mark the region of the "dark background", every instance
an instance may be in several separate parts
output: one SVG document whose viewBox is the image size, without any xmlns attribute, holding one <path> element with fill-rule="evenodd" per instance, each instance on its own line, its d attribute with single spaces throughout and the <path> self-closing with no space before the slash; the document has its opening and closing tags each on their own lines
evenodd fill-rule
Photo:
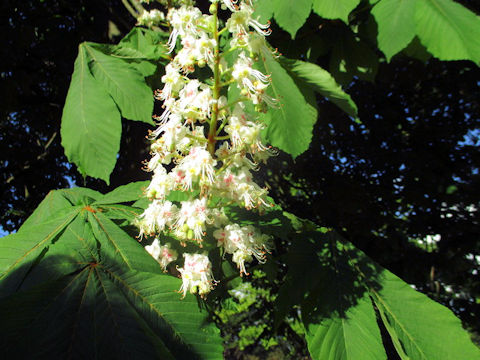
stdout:
<svg viewBox="0 0 480 360">
<path fill-rule="evenodd" d="M 355 79 L 345 87 L 358 106 L 361 123 L 356 123 L 334 105 L 318 97 L 319 116 L 310 150 L 294 160 L 282 154 L 272 160 L 259 176 L 271 189 L 271 196 L 288 211 L 335 229 L 378 262 L 429 296 L 451 308 L 474 335 L 477 342 L 480 329 L 480 257 L 479 222 L 480 68 L 467 61 L 446 62 L 430 59 L 425 63 L 399 54 L 391 63 L 381 62 L 374 83 Z M 123 133 L 120 154 L 109 188 L 103 182 L 81 176 L 67 161 L 60 143 L 60 121 L 78 44 L 83 41 L 115 43 L 136 23 L 119 1 L 3 0 L 0 6 L 0 174 L 1 178 L 0 225 L 7 233 L 16 230 L 50 190 L 77 184 L 104 191 L 132 181 L 148 179 L 149 175 L 141 170 L 141 161 L 147 157 L 146 133 L 148 126 L 138 122 L 123 121 Z M 289 35 L 274 25 L 269 41 L 287 56 L 294 57 L 303 51 L 302 45 L 294 47 Z M 327 22 L 311 14 L 306 25 L 299 31 L 298 38 L 311 40 L 320 26 L 338 26 L 337 22 Z M 441 239 L 433 246 L 420 246 L 417 239 L 439 234 Z M 461 1 L 472 10 L 480 14 L 480 6 L 475 1 Z M 328 69 L 328 53 L 314 59 Z"/>
</svg>

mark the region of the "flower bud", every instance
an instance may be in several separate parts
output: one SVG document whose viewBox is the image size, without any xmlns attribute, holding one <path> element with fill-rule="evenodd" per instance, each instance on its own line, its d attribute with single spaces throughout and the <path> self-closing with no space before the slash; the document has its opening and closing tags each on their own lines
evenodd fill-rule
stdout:
<svg viewBox="0 0 480 360">
<path fill-rule="evenodd" d="M 217 12 L 217 7 L 216 3 L 212 3 L 209 8 L 209 10 L 210 14 L 215 15 Z"/>
</svg>

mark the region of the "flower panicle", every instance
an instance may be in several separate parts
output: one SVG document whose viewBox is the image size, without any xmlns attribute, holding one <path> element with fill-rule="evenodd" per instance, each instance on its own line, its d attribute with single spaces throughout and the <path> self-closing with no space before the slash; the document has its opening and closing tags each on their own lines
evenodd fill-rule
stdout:
<svg viewBox="0 0 480 360">
<path fill-rule="evenodd" d="M 194 253 L 190 250 L 193 245 L 202 250 L 205 241 L 216 240 L 223 253 L 230 255 L 242 275 L 248 275 L 246 264 L 256 259 L 260 263 L 266 262 L 266 254 L 271 251 L 271 238 L 250 225 L 244 226 L 232 222 L 226 215 L 226 204 L 262 211 L 271 207 L 267 190 L 257 185 L 251 173 L 276 152 L 262 143 L 261 132 L 265 126 L 248 110 L 247 101 L 262 110 L 276 105 L 276 100 L 268 94 L 271 78 L 254 67 L 255 59 L 263 52 L 268 51 L 264 37 L 270 34 L 269 25 L 262 24 L 252 17 L 254 12 L 252 2 L 247 0 L 211 0 L 210 14 L 204 14 L 188 0 L 176 2 L 162 20 L 168 21 L 171 31 L 167 44 L 169 53 L 174 54 L 161 79 L 164 88 L 155 91 L 155 99 L 162 102 L 163 114 L 153 117 L 158 126 L 146 137 L 151 140 L 150 159 L 144 163 L 145 170 L 153 173 L 152 179 L 144 194 L 150 201 L 149 205 L 135 221 L 139 229 L 139 237 L 155 237 L 152 243 L 145 248 L 166 272 L 168 265 L 177 261 L 183 252 L 183 267 L 176 267 L 182 279 L 181 293 L 185 297 L 188 292 L 204 297 L 213 289 L 216 283 L 208 254 L 203 251 Z M 231 35 L 230 48 L 236 51 L 236 60 L 229 66 L 220 48 L 219 34 L 225 30 Z M 212 71 L 210 80 L 203 82 L 194 76 L 197 69 L 207 67 Z M 217 12 L 219 6 L 232 13 L 221 29 Z M 222 94 L 222 87 L 228 86 L 238 92 L 238 97 L 228 98 Z M 170 243 L 161 245 L 162 234 L 178 241 L 180 248 Z M 172 201 L 170 195 L 183 192 L 182 201 Z"/>
</svg>

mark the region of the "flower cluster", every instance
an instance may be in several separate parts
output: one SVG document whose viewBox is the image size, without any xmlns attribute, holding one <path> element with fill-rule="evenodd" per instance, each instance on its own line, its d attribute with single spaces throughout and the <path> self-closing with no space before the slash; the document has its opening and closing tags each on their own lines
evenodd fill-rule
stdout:
<svg viewBox="0 0 480 360">
<path fill-rule="evenodd" d="M 139 25 L 143 25 L 149 27 L 155 26 L 160 24 L 164 19 L 165 18 L 164 14 L 160 11 L 156 9 L 154 9 L 150 11 L 144 11 L 137 19 L 137 24 Z"/>
<path fill-rule="evenodd" d="M 267 196 L 267 190 L 254 182 L 252 173 L 275 152 L 262 143 L 260 132 L 264 127 L 246 107 L 254 105 L 258 111 L 275 105 L 275 100 L 265 93 L 270 81 L 269 76 L 254 68 L 255 59 L 264 51 L 268 51 L 264 37 L 269 34 L 268 26 L 261 24 L 253 18 L 252 1 L 211 0 L 210 14 L 204 14 L 189 1 L 169 10 L 166 18 L 172 30 L 167 45 L 170 52 L 177 50 L 171 62 L 166 66 L 162 89 L 156 92 L 156 99 L 163 101 L 163 113 L 156 118 L 159 127 L 148 135 L 151 140 L 151 159 L 145 163 L 145 169 L 153 173 L 152 181 L 145 192 L 152 203 L 136 221 L 140 231 L 140 237 L 164 234 L 177 239 L 181 245 L 193 244 L 201 248 L 209 241 L 216 241 L 224 254 L 231 254 L 241 274 L 247 274 L 246 264 L 255 258 L 263 263 L 269 250 L 269 237 L 252 226 L 241 226 L 228 218 L 225 206 L 237 206 L 260 212 L 271 206 Z M 184 253 L 184 267 L 178 268 L 183 280 L 181 291 L 206 295 L 214 286 L 211 262 L 206 254 Z M 164 268 L 178 256 L 168 246 L 163 248 L 156 238 L 154 244 L 145 248 Z M 201 82 L 196 76 L 198 68 L 210 67 L 211 76 Z M 220 35 L 231 33 L 226 52 L 220 50 Z M 231 12 L 231 17 L 222 25 L 218 15 L 220 8 Z M 174 202 L 169 200 L 169 195 L 179 191 L 185 194 L 186 200 Z M 226 59 L 227 52 L 236 55 L 230 65 Z M 227 99 L 229 93 L 239 94 Z"/>
</svg>

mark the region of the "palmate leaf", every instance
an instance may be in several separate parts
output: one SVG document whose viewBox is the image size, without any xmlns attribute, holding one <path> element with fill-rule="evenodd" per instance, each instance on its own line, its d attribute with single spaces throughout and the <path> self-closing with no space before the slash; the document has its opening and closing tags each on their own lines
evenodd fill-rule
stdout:
<svg viewBox="0 0 480 360">
<path fill-rule="evenodd" d="M 397 53 L 403 49 L 411 42 L 415 35 L 415 16 L 416 0 L 383 0 L 376 3 L 372 10 L 372 14 L 375 18 L 378 25 L 378 45 L 380 49 L 385 55 L 388 61 Z"/>
<path fill-rule="evenodd" d="M 415 21 L 416 25 L 416 32 L 422 44 L 436 57 L 442 60 L 471 60 L 479 65 L 480 61 L 480 17 L 459 4 L 451 0 L 418 0 L 416 3 Z"/>
<path fill-rule="evenodd" d="M 72 207 L 70 211 L 55 216 L 40 224 L 32 226 L 0 239 L 0 297 L 12 293 L 19 288 L 38 257 L 42 255 L 52 243 L 74 218 L 78 212 L 78 209 Z"/>
<path fill-rule="evenodd" d="M 106 194 L 99 200 L 93 203 L 97 205 L 114 204 L 126 202 L 131 202 L 136 201 L 141 198 L 146 187 L 149 185 L 149 181 L 141 181 L 137 182 L 133 182 L 126 185 L 121 186 Z"/>
<path fill-rule="evenodd" d="M 69 161 L 75 163 L 81 173 L 104 180 L 109 184 L 109 177 L 116 163 L 116 158 L 120 145 L 121 127 L 120 114 L 113 100 L 101 84 L 93 77 L 88 66 L 89 59 L 84 46 L 80 44 L 78 57 L 75 62 L 72 78 L 63 110 L 61 128 L 62 146 Z"/>
<path fill-rule="evenodd" d="M 105 260 L 102 264 L 93 263 L 86 266 L 78 272 L 13 295 L 0 301 L 0 312 L 3 321 L 0 327 L 1 338 L 8 341 L 3 353 L 16 358 L 31 356 L 35 358 L 118 358 L 141 359 L 149 358 L 174 359 L 222 359 L 222 348 L 218 340 L 218 332 L 211 326 L 204 326 L 205 315 L 199 312 L 197 302 L 193 296 L 187 296 L 183 301 L 174 289 L 178 288 L 180 281 L 167 275 L 138 272 L 113 270 L 107 265 L 109 261 Z M 10 316 L 13 307 L 18 316 Z"/>
<path fill-rule="evenodd" d="M 113 358 L 222 359 L 221 339 L 217 329 L 206 323 L 206 313 L 199 311 L 196 297 L 189 295 L 183 300 L 178 292 L 181 280 L 162 273 L 160 267 L 135 239 L 129 236 L 107 217 L 107 212 L 103 207 L 128 207 L 117 203 L 111 204 L 114 197 L 119 200 L 132 201 L 135 185 L 120 188 L 105 196 L 105 204 L 100 204 L 103 195 L 94 192 L 95 198 L 85 197 L 90 191 L 79 188 L 54 192 L 49 195 L 51 199 L 67 198 L 71 201 L 54 201 L 48 211 L 63 216 L 57 219 L 45 220 L 39 224 L 33 222 L 19 233 L 0 239 L 0 315 L 2 319 L 0 326 L 0 343 L 3 355 L 9 358 Z"/>
<path fill-rule="evenodd" d="M 274 16 L 276 21 L 280 27 L 286 31 L 291 35 L 292 39 L 295 38 L 295 35 L 299 28 L 304 24 L 308 17 L 311 11 L 312 4 L 312 0 L 276 0 L 273 2 Z"/>
<path fill-rule="evenodd" d="M 297 231 L 292 240 L 293 244 L 285 260 L 289 270 L 286 283 L 280 288 L 277 305 L 285 314 L 293 305 L 300 305 L 309 349 L 313 359 L 386 359 L 386 354 L 383 348 L 377 321 L 381 321 L 387 330 L 401 359 L 480 359 L 480 351 L 470 340 L 468 334 L 461 327 L 460 321 L 446 308 L 413 289 L 399 278 L 375 263 L 333 231 Z M 374 314 L 377 310 L 379 314 L 379 318 Z"/>
<path fill-rule="evenodd" d="M 148 123 L 153 125 L 152 116 L 154 99 L 152 91 L 145 81 L 144 76 L 127 62 L 118 57 L 109 55 L 107 51 L 101 51 L 105 48 L 101 44 L 87 43 L 82 44 L 90 59 L 89 66 L 95 78 L 100 81 L 118 106 L 123 117 L 132 120 L 136 120 Z"/>
<path fill-rule="evenodd" d="M 274 107 L 270 108 L 266 114 L 261 114 L 260 118 L 268 125 L 264 134 L 267 142 L 291 155 L 292 157 L 296 157 L 308 149 L 312 138 L 313 127 L 317 119 L 317 111 L 306 100 L 304 96 L 288 73 L 269 52 L 265 51 L 262 57 L 263 72 L 271 75 L 271 84 L 267 90 L 268 94 L 277 100 L 278 104 Z"/>
<path fill-rule="evenodd" d="M 157 69 L 157 65 L 151 62 L 158 57 L 127 46 L 129 43 L 126 39 L 125 44 L 116 46 L 111 45 L 90 43 L 86 42 L 79 45 L 79 53 L 75 62 L 74 71 L 63 111 L 61 128 L 62 144 L 69 161 L 75 163 L 82 174 L 102 179 L 109 184 L 109 177 L 115 165 L 120 144 L 121 130 L 120 114 L 127 119 L 140 121 L 153 124 L 152 115 L 154 99 L 152 90 L 145 80 L 145 76 L 151 76 Z M 151 48 L 162 48 L 153 44 L 155 40 L 151 34 L 144 42 L 149 39 Z"/>
</svg>

